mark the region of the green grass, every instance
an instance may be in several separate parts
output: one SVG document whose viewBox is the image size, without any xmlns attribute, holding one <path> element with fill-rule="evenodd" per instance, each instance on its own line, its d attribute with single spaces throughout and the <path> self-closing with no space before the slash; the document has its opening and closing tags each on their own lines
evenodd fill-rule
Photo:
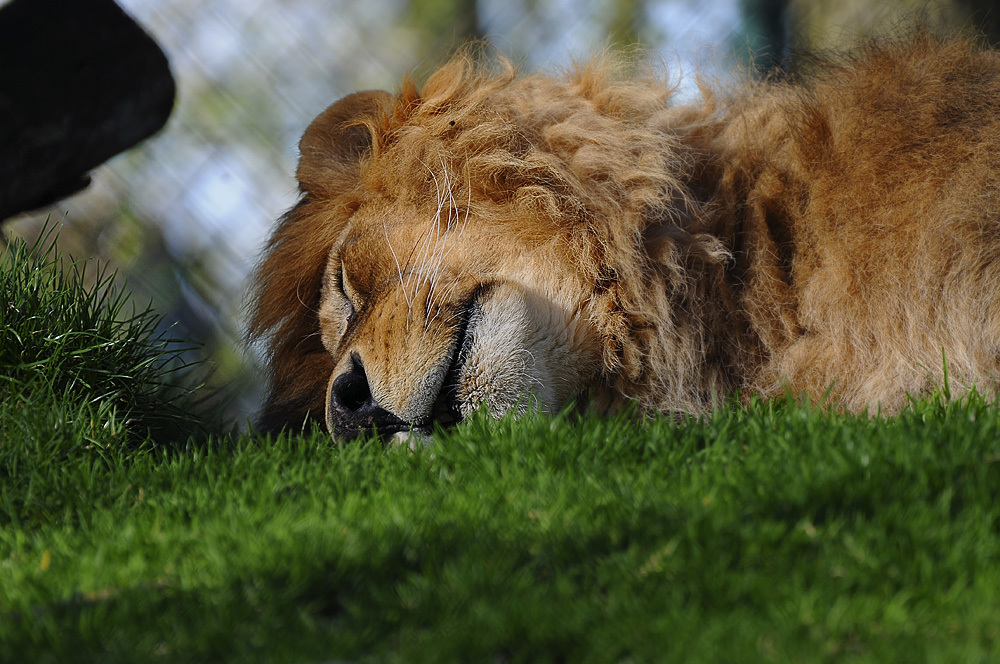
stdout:
<svg viewBox="0 0 1000 664">
<path fill-rule="evenodd" d="M 56 250 L 54 229 L 43 230 L 40 238 L 32 247 L 20 239 L 10 242 L 0 257 L 0 402 L 20 401 L 19 408 L 27 409 L 35 404 L 30 400 L 40 396 L 52 401 L 88 404 L 95 420 L 109 424 L 114 433 L 138 433 L 142 438 L 150 428 L 176 438 L 195 428 L 180 403 L 186 392 L 172 380 L 186 368 L 182 359 L 186 346 L 156 331 L 161 321 L 150 309 L 138 309 L 125 291 L 114 284 L 114 275 L 97 266 L 95 275 L 88 274 L 87 261 L 63 261 Z M 100 441 L 92 435 L 89 442 L 98 445 Z"/>
<path fill-rule="evenodd" d="M 977 396 L 951 401 L 940 395 L 888 420 L 835 416 L 787 402 L 727 409 L 695 423 L 535 417 L 517 422 L 477 419 L 442 436 L 427 450 L 385 449 L 374 443 L 335 446 L 322 433 L 266 438 L 228 436 L 182 442 L 155 428 L 145 437 L 116 423 L 139 406 L 120 405 L 111 413 L 80 393 L 19 410 L 3 404 L 0 456 L 0 661 L 527 662 L 996 661 L 1000 645 L 1000 409 Z"/>
</svg>

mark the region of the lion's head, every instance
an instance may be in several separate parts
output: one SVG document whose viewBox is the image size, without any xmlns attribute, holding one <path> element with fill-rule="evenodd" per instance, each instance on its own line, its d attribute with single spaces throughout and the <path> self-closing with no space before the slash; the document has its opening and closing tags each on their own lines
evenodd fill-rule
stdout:
<svg viewBox="0 0 1000 664">
<path fill-rule="evenodd" d="M 406 80 L 398 96 L 378 91 L 356 93 L 337 102 L 313 121 L 300 142 L 300 201 L 280 222 L 257 273 L 250 335 L 267 338 L 272 385 L 259 424 L 272 429 L 310 417 L 324 420 L 335 437 L 348 438 L 373 426 L 388 434 L 455 422 L 482 406 L 495 415 L 532 408 L 557 411 L 578 396 L 607 408 L 627 397 L 671 393 L 680 409 L 702 400 L 715 387 L 702 381 L 697 392 L 678 387 L 705 351 L 683 328 L 705 312 L 665 316 L 704 282 L 692 277 L 692 266 L 718 262 L 726 252 L 712 237 L 698 233 L 699 217 L 680 181 L 691 162 L 666 126 L 671 87 L 658 81 L 627 81 L 614 75 L 614 67 L 590 64 L 565 77 L 519 77 L 507 62 L 489 71 L 463 55 L 433 74 L 421 94 Z M 670 362 L 672 371 L 650 371 L 650 364 Z"/>
</svg>

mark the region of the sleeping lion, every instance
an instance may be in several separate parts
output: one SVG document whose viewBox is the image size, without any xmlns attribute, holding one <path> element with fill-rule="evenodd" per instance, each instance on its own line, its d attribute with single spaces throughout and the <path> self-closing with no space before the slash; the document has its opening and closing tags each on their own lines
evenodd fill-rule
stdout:
<svg viewBox="0 0 1000 664">
<path fill-rule="evenodd" d="M 300 142 L 300 201 L 279 222 L 259 265 L 251 298 L 250 337 L 265 341 L 271 383 L 257 424 L 265 431 L 320 419 L 337 440 L 374 428 L 383 436 L 407 435 L 460 421 L 480 407 L 495 415 L 532 409 L 554 412 L 572 403 L 607 413 L 631 402 L 641 412 L 702 413 L 731 394 L 773 396 L 789 391 L 851 411 L 892 412 L 947 378 L 952 388 L 995 392 L 1000 365 L 1000 57 L 969 42 L 921 33 L 905 41 L 875 42 L 843 57 L 816 62 L 807 74 L 702 93 L 696 102 L 674 103 L 674 87 L 654 77 L 625 77 L 615 63 L 599 58 L 559 76 L 518 74 L 507 61 L 485 65 L 465 54 L 442 66 L 420 91 L 407 78 L 398 94 L 359 91 L 333 104 L 310 125 Z"/>
</svg>

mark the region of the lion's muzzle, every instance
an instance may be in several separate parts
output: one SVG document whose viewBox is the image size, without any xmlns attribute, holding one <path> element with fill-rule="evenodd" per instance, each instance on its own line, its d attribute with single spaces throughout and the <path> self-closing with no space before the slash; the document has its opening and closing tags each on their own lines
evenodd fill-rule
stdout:
<svg viewBox="0 0 1000 664">
<path fill-rule="evenodd" d="M 357 356 L 352 356 L 350 370 L 337 376 L 331 380 L 327 397 L 327 411 L 326 415 L 328 428 L 337 439 L 349 440 L 354 438 L 362 432 L 374 429 L 383 435 L 389 435 L 409 429 L 411 425 L 380 406 L 373 397 L 364 368 Z"/>
<path fill-rule="evenodd" d="M 436 301 L 428 285 L 414 292 L 405 292 L 402 285 L 383 293 L 370 295 L 366 304 L 348 330 L 348 338 L 336 352 L 339 356 L 328 385 L 326 411 L 327 427 L 337 440 L 349 440 L 374 429 L 383 438 L 412 430 L 429 434 L 435 424 L 448 425 L 462 419 L 456 403 L 456 385 L 464 358 L 462 350 L 468 344 L 469 318 L 478 290 L 474 283 L 454 290 L 472 293 L 446 302 Z"/>
</svg>

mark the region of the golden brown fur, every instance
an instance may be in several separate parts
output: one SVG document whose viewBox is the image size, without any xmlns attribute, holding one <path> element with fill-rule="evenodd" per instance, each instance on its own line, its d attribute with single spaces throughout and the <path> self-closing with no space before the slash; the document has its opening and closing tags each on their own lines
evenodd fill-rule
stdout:
<svg viewBox="0 0 1000 664">
<path fill-rule="evenodd" d="M 382 428 L 429 427 L 445 410 L 460 418 L 482 403 L 498 414 L 534 398 L 551 410 L 576 397 L 609 409 L 631 400 L 647 411 L 703 411 L 731 391 L 772 396 L 788 389 L 819 399 L 829 391 L 845 408 L 893 410 L 942 379 L 944 352 L 953 384 L 992 390 L 997 378 L 1000 330 L 1000 58 L 995 52 L 922 33 L 904 42 L 875 43 L 839 59 L 818 60 L 810 73 L 792 81 L 749 83 L 732 92 L 707 90 L 696 104 L 674 105 L 672 87 L 657 79 L 621 77 L 613 63 L 597 60 L 562 77 L 520 76 L 505 62 L 494 72 L 461 55 L 434 74 L 420 93 L 408 80 L 398 95 L 360 93 L 335 104 L 316 120 L 303 137 L 298 175 L 304 197 L 275 230 L 256 275 L 250 336 L 267 340 L 271 389 L 259 420 L 264 429 L 324 416 L 337 435 L 348 436 L 372 423 Z M 373 419 L 355 417 L 365 399 L 381 413 Z"/>
</svg>

